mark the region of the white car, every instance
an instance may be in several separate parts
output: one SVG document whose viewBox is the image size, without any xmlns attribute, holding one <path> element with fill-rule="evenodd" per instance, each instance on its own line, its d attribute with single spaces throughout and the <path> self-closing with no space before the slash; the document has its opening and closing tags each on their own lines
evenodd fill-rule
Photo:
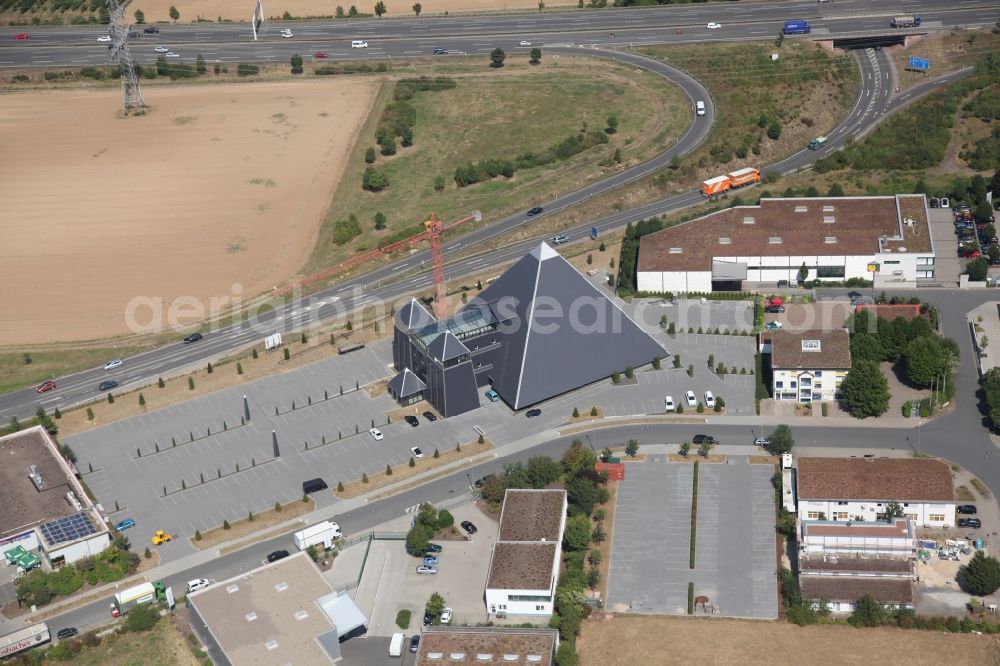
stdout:
<svg viewBox="0 0 1000 666">
<path fill-rule="evenodd" d="M 180 55 L 174 52 L 170 51 L 166 54 L 167 59 L 168 58 L 180 58 Z"/>
<path fill-rule="evenodd" d="M 424 455 L 419 447 L 413 447 L 409 450 L 415 459 L 420 459 L 424 457 Z"/>
<path fill-rule="evenodd" d="M 676 408 L 673 398 L 669 394 L 665 398 L 665 411 L 669 413 L 670 412 L 674 412 Z"/>
<path fill-rule="evenodd" d="M 531 42 L 526 40 L 521 40 L 520 42 L 520 46 L 531 46 Z"/>
<path fill-rule="evenodd" d="M 450 624 L 452 617 L 453 612 L 451 608 L 446 607 L 443 611 L 440 620 L 440 625 L 446 625 Z"/>
<path fill-rule="evenodd" d="M 686 400 L 688 407 L 697 407 L 697 400 L 695 395 L 693 391 L 688 390 L 685 395 Z"/>
<path fill-rule="evenodd" d="M 187 582 L 187 589 L 188 593 L 194 592 L 209 586 L 210 582 L 205 579 L 195 579 Z"/>
<path fill-rule="evenodd" d="M 431 565 L 420 565 L 416 567 L 416 573 L 419 575 L 427 574 L 432 575 L 436 575 L 438 572 L 437 566 Z"/>
<path fill-rule="evenodd" d="M 103 35 L 97 38 L 98 43 L 99 42 L 111 42 L 112 40 L 111 36 L 109 35 Z"/>
<path fill-rule="evenodd" d="M 123 366 L 123 361 L 120 359 L 114 359 L 105 363 L 103 367 L 104 371 L 115 369 Z"/>
<path fill-rule="evenodd" d="M 354 40 L 350 43 L 352 48 L 367 48 L 368 46 L 367 41 L 361 40 Z"/>
<path fill-rule="evenodd" d="M 157 53 L 165 53 L 169 52 L 169 48 L 162 46 L 156 46 L 153 50 Z"/>
<path fill-rule="evenodd" d="M 705 391 L 704 398 L 705 396 L 705 403 L 708 408 L 715 408 L 715 397 L 711 391 Z"/>
<path fill-rule="evenodd" d="M 291 38 L 293 37 L 293 33 L 289 30 L 285 31 L 282 31 L 281 36 L 283 38 Z"/>
<path fill-rule="evenodd" d="M 370 428 L 369 432 L 372 437 L 377 441 L 383 440 L 384 436 L 377 428 Z"/>
<path fill-rule="evenodd" d="M 714 22 L 709 22 L 706 27 L 711 30 L 714 29 L 721 29 L 722 25 L 720 23 Z"/>
</svg>

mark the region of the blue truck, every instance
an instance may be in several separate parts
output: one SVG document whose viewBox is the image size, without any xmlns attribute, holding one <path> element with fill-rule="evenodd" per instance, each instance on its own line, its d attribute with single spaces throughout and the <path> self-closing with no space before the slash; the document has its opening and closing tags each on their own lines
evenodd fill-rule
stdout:
<svg viewBox="0 0 1000 666">
<path fill-rule="evenodd" d="M 921 24 L 921 18 L 917 15 L 910 15 L 906 16 L 897 16 L 892 18 L 891 25 L 894 28 L 900 28 L 919 27 Z"/>
<path fill-rule="evenodd" d="M 809 23 L 804 20 L 785 20 L 782 31 L 784 35 L 797 34 L 809 34 L 811 30 Z"/>
</svg>

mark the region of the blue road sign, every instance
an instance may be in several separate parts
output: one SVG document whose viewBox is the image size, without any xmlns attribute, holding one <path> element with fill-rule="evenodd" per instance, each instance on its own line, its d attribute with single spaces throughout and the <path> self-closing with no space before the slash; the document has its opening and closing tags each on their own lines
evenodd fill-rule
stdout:
<svg viewBox="0 0 1000 666">
<path fill-rule="evenodd" d="M 909 59 L 909 68 L 914 70 L 927 71 L 930 67 L 930 63 L 929 59 L 919 58 L 920 57 L 911 56 Z"/>
</svg>

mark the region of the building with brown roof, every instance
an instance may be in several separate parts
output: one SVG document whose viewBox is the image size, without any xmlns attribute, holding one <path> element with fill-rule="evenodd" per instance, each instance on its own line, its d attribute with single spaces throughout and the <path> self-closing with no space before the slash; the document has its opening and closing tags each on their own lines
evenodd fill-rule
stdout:
<svg viewBox="0 0 1000 666">
<path fill-rule="evenodd" d="M 869 197 L 761 199 L 759 206 L 737 206 L 642 237 L 637 262 L 637 289 L 648 292 L 705 292 L 741 289 L 743 281 L 758 283 L 796 281 L 803 263 L 808 271 L 806 279 L 839 281 L 854 278 L 872 279 L 873 273 L 877 284 L 896 283 L 918 284 L 935 280 L 935 248 L 930 235 L 925 197 L 921 194 Z"/>
<path fill-rule="evenodd" d="M 801 576 L 800 581 L 800 589 L 803 599 L 810 600 L 817 608 L 824 602 L 829 610 L 836 613 L 849 613 L 853 611 L 856 600 L 867 593 L 877 601 L 885 605 L 900 608 L 913 608 L 913 581 L 909 578 L 864 578 L 840 576 Z"/>
<path fill-rule="evenodd" d="M 950 467 L 942 460 L 923 458 L 830 458 L 804 457 L 797 460 L 797 486 L 798 512 L 801 520 L 827 520 L 856 523 L 884 520 L 887 505 L 891 502 L 899 503 L 904 517 L 919 526 L 932 527 L 952 527 L 955 523 L 955 496 Z"/>
<path fill-rule="evenodd" d="M 497 627 L 483 628 L 456 628 L 431 626 L 423 629 L 416 661 L 416 666 L 433 666 L 437 664 L 458 665 L 466 664 L 480 666 L 500 665 L 525 666 L 550 666 L 555 663 L 554 657 L 558 643 L 558 631 L 553 629 L 534 629 Z"/>
<path fill-rule="evenodd" d="M 565 490 L 510 489 L 506 491 L 501 516 L 498 540 L 494 546 L 487 578 L 485 596 L 488 613 L 503 617 L 507 615 L 552 615 L 561 554 L 561 542 L 566 521 L 567 498 Z"/>
<path fill-rule="evenodd" d="M 839 392 L 840 386 L 851 367 L 850 342 L 848 333 L 845 329 L 826 330 L 787 331 L 783 330 L 769 331 L 762 339 L 761 353 L 769 355 L 772 372 L 772 395 L 775 400 L 795 401 L 805 403 L 823 400 L 834 400 Z"/>
</svg>

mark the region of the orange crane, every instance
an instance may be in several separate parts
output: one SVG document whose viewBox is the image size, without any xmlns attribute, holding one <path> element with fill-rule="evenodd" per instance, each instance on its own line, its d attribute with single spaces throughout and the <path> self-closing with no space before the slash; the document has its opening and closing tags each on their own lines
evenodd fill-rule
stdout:
<svg viewBox="0 0 1000 666">
<path fill-rule="evenodd" d="M 410 239 L 415 242 L 429 236 L 431 246 L 435 287 L 435 296 L 434 305 L 435 317 L 439 320 L 444 320 L 447 316 L 445 300 L 445 286 L 443 268 L 443 258 L 440 241 L 441 234 L 447 230 L 471 220 L 479 221 L 482 215 L 478 210 L 470 214 L 446 225 L 436 217 L 436 213 L 431 212 L 430 219 L 424 222 L 426 232 Z"/>
</svg>

